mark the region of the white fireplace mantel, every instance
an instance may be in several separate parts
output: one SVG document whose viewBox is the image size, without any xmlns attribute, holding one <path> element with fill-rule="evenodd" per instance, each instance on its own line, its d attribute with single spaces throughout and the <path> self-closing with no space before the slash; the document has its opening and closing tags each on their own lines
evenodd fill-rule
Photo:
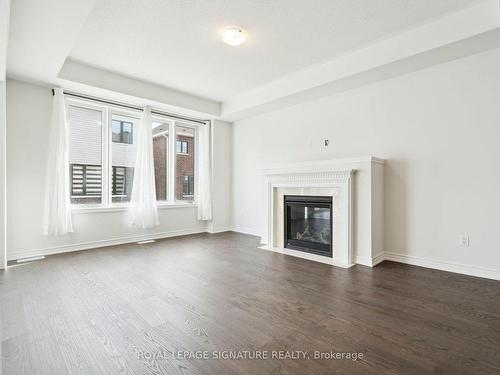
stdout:
<svg viewBox="0 0 500 375">
<path fill-rule="evenodd" d="M 382 254 L 383 190 L 383 159 L 369 157 L 368 158 L 342 159 L 286 164 L 263 170 L 266 184 L 267 208 L 267 232 L 262 239 L 264 249 L 346 268 L 350 267 L 356 263 L 372 266 L 378 262 L 378 253 Z M 333 221 L 332 225 L 333 245 L 333 257 L 327 257 L 285 248 L 282 239 L 284 235 L 283 228 L 283 194 L 300 195 L 317 195 L 332 196 L 333 206 Z M 372 223 L 373 219 L 378 220 L 377 224 Z"/>
</svg>

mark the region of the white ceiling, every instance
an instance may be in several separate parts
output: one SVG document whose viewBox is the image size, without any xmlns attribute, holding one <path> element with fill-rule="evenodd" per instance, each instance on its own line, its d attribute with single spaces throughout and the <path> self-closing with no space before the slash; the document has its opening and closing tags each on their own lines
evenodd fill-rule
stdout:
<svg viewBox="0 0 500 375">
<path fill-rule="evenodd" d="M 11 3 L 8 42 L 7 65 L 7 73 L 11 77 L 34 80 L 42 82 L 52 82 L 59 72 L 65 61 L 87 17 L 94 5 L 95 0 L 13 0 Z"/>
<path fill-rule="evenodd" d="M 80 62 L 186 92 L 220 101 L 249 90 L 380 39 L 454 12 L 481 1 L 478 0 L 217 0 L 97 0 L 77 38 L 69 57 Z M 217 30 L 231 24 L 246 27 L 250 36 L 245 44 L 237 48 L 226 46 L 217 39 Z"/>
</svg>

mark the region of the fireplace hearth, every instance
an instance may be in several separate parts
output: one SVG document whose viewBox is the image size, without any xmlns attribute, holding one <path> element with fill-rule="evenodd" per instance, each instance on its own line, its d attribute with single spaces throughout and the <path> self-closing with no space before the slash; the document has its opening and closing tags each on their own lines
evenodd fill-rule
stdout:
<svg viewBox="0 0 500 375">
<path fill-rule="evenodd" d="M 332 196 L 326 196 L 288 195 L 284 195 L 284 242 L 285 248 L 306 252 L 329 257 L 332 257 Z"/>
</svg>

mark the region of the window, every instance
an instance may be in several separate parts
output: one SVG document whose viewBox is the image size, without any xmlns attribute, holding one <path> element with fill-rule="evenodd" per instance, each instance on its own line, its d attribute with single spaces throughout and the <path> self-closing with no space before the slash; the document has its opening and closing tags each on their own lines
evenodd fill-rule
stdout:
<svg viewBox="0 0 500 375">
<path fill-rule="evenodd" d="M 194 193 L 194 176 L 183 176 L 183 196 L 192 196 Z"/>
<path fill-rule="evenodd" d="M 69 152 L 71 204 L 98 204 L 102 203 L 102 129 L 103 111 L 96 109 L 70 105 L 68 109 L 69 127 L 69 137 L 70 147 Z"/>
<path fill-rule="evenodd" d="M 177 201 L 193 201 L 195 192 L 194 186 L 195 166 L 195 128 L 185 125 L 179 123 L 176 126 L 176 152 L 179 148 L 178 144 L 181 144 L 181 153 L 177 152 L 176 159 L 175 179 L 176 181 L 175 189 L 176 191 L 175 196 Z M 186 152 L 191 149 L 190 153 Z"/>
<path fill-rule="evenodd" d="M 157 201 L 162 201 L 160 202 L 168 201 L 169 196 L 168 187 L 169 178 L 168 174 L 169 170 L 169 132 L 171 124 L 169 122 L 153 121 L 152 125 L 153 143 L 153 151 L 155 174 L 155 184 Z"/>
<path fill-rule="evenodd" d="M 112 141 L 118 143 L 133 144 L 133 124 L 132 122 L 113 119 L 112 122 Z"/>
<path fill-rule="evenodd" d="M 75 205 L 86 205 L 90 207 L 111 207 L 117 205 L 124 206 L 130 201 L 134 179 L 134 170 L 137 147 L 137 140 L 133 133 L 139 126 L 140 116 L 138 112 L 97 103 L 86 100 L 67 98 L 70 134 L 69 145 L 71 203 Z M 169 204 L 180 202 L 186 203 L 195 201 L 196 191 L 196 142 L 197 126 L 164 116 L 154 116 L 152 124 L 153 150 L 156 194 L 158 202 Z"/>
<path fill-rule="evenodd" d="M 133 127 L 140 119 L 113 111 L 106 107 L 70 100 L 68 108 L 69 128 L 69 143 L 70 181 L 71 203 L 75 205 L 91 205 L 106 206 L 110 203 L 130 202 L 133 180 L 136 147 L 132 134 Z M 112 142 L 108 145 L 105 140 L 110 138 Z M 110 137 L 107 135 L 109 130 Z"/>
<path fill-rule="evenodd" d="M 139 121 L 138 119 L 116 113 L 111 113 L 112 135 L 113 141 L 111 145 L 111 199 L 113 203 L 130 202 L 132 189 L 136 151 L 136 145 L 132 136 L 131 130 L 133 129 L 134 123 Z M 120 124 L 120 129 L 124 130 L 122 134 L 128 142 L 115 142 L 114 138 L 115 136 L 115 124 Z"/>
<path fill-rule="evenodd" d="M 152 122 L 153 149 L 155 172 L 155 181 L 157 201 L 164 202 L 176 201 L 189 202 L 194 201 L 195 193 L 195 160 L 195 128 L 175 121 L 169 121 L 158 119 Z M 170 134 L 175 134 L 175 138 L 170 136 Z"/>
<path fill-rule="evenodd" d="M 176 143 L 176 151 L 177 153 L 188 154 L 188 143 L 187 141 L 177 140 Z"/>
</svg>

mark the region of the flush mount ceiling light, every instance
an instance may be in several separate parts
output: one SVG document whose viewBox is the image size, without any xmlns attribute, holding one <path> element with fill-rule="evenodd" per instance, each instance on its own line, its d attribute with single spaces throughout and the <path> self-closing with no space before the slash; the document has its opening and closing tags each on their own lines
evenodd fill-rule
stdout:
<svg viewBox="0 0 500 375">
<path fill-rule="evenodd" d="M 231 46 L 238 46 L 242 44 L 246 39 L 247 38 L 247 34 L 245 30 L 243 28 L 239 27 L 235 27 L 231 26 L 232 27 L 226 27 L 218 34 L 222 41 Z"/>
</svg>

